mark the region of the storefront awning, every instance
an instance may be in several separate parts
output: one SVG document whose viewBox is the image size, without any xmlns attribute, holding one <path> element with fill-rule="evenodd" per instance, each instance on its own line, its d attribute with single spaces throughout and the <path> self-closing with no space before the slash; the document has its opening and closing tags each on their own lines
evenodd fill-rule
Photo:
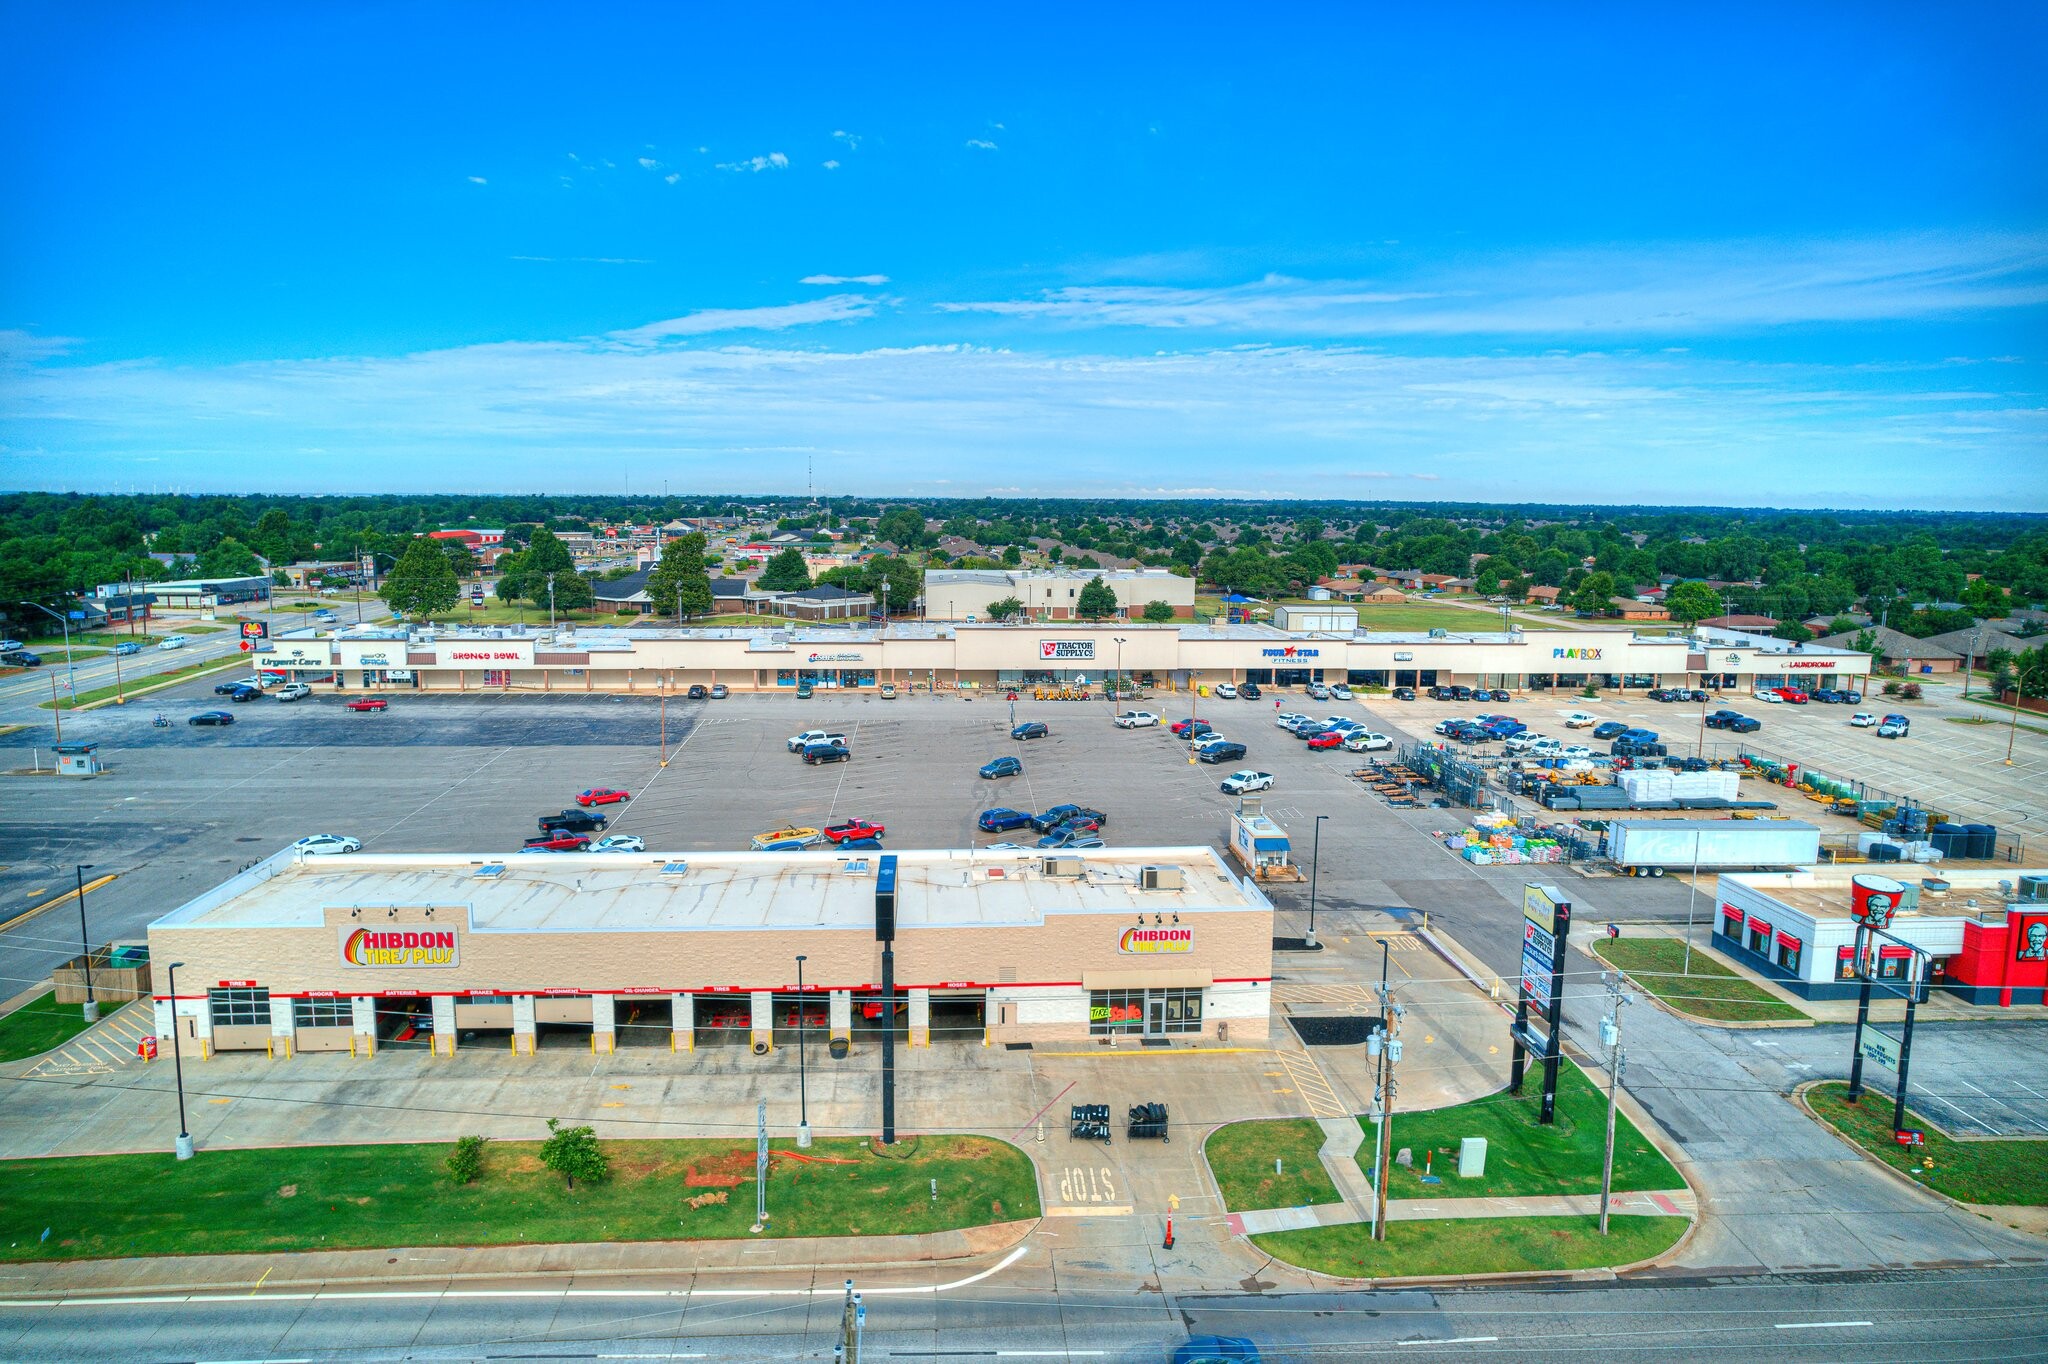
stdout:
<svg viewBox="0 0 2048 1364">
<path fill-rule="evenodd" d="M 1208 969 L 1180 967 L 1154 970 L 1127 969 L 1123 970 L 1083 971 L 1083 987 L 1090 990 L 1148 988 L 1210 988 L 1213 984 L 1213 972 Z"/>
</svg>

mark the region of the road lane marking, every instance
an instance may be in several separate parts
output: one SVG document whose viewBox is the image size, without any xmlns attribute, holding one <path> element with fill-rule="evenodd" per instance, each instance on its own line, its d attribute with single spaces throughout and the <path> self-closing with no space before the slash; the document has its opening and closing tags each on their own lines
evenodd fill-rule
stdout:
<svg viewBox="0 0 2048 1364">
<path fill-rule="evenodd" d="M 1452 1338 L 1404 1340 L 1395 1343 L 1404 1346 L 1480 1343 L 1493 1343 L 1499 1339 L 1495 1336 L 1474 1336 Z"/>
<path fill-rule="evenodd" d="M 1865 1320 L 1851 1321 L 1806 1322 L 1774 1324 L 1774 1329 L 1784 1330 L 1791 1329 L 1812 1329 L 1868 1327 L 1873 1326 L 1873 1322 Z"/>
</svg>

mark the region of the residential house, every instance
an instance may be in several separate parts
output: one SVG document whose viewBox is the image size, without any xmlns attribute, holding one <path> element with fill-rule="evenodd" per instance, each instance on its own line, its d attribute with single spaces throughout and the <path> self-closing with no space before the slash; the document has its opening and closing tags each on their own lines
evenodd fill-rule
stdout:
<svg viewBox="0 0 2048 1364">
<path fill-rule="evenodd" d="M 1737 613 L 1709 618 L 1698 622 L 1700 626 L 1766 634 L 1776 629 L 1781 622 L 1775 618 L 1763 615 Z"/>
<path fill-rule="evenodd" d="M 1815 645 L 1847 649 L 1857 647 L 1857 641 L 1865 632 L 1874 637 L 1876 652 L 1873 656 L 1879 664 L 1910 674 L 1949 674 L 1959 671 L 1963 661 L 1961 653 L 1948 647 L 1910 636 L 1889 627 L 1877 626 L 1865 631 L 1847 632 L 1814 640 Z"/>
</svg>

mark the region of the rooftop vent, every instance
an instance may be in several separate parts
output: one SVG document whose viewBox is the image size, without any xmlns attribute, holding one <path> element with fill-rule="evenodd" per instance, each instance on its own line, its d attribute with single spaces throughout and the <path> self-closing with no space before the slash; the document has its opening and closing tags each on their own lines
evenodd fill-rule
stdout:
<svg viewBox="0 0 2048 1364">
<path fill-rule="evenodd" d="M 679 860 L 665 863 L 661 868 L 661 875 L 680 876 L 687 874 L 689 867 L 688 862 Z"/>
<path fill-rule="evenodd" d="M 473 873 L 474 877 L 486 879 L 502 876 L 506 870 L 506 865 L 498 862 L 481 866 Z"/>
<path fill-rule="evenodd" d="M 1178 890 L 1185 888 L 1185 876 L 1182 868 L 1175 865 L 1149 865 L 1140 868 L 1140 883 L 1142 888 L 1148 890 Z"/>
<path fill-rule="evenodd" d="M 1072 855 L 1046 856 L 1042 862 L 1042 873 L 1048 877 L 1058 877 L 1077 878 L 1085 875 L 1085 859 Z"/>
</svg>

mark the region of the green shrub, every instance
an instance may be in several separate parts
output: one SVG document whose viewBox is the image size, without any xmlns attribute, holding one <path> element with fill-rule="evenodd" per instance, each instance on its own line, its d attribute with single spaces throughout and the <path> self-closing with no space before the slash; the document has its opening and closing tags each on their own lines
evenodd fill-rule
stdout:
<svg viewBox="0 0 2048 1364">
<path fill-rule="evenodd" d="M 459 1137 L 454 1148 L 444 1162 L 454 1183 L 466 1185 L 474 1182 L 482 1174 L 485 1147 L 488 1139 L 479 1135 Z"/>
</svg>

